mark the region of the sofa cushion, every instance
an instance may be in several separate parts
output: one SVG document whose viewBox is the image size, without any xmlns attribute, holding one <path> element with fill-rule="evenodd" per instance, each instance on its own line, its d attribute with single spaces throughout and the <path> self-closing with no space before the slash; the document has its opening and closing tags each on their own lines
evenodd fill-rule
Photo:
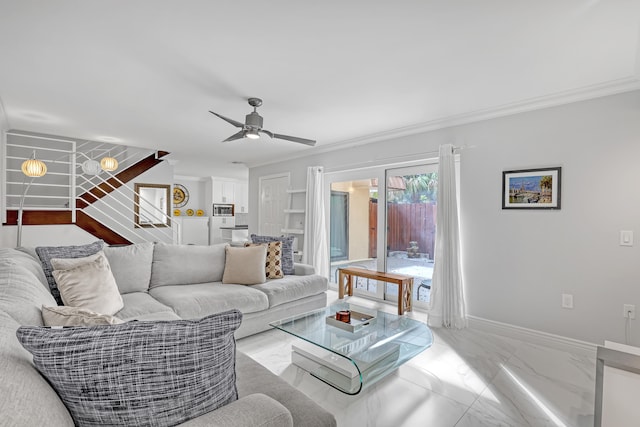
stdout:
<svg viewBox="0 0 640 427">
<path fill-rule="evenodd" d="M 48 307 L 42 306 L 42 316 L 45 326 L 91 326 L 117 324 L 123 323 L 123 321 L 113 316 L 97 313 L 90 310 L 75 307 L 65 306 Z"/>
<path fill-rule="evenodd" d="M 118 325 L 57 329 L 37 327 L 20 327 L 17 332 L 18 339 L 33 355 L 34 364 L 55 388 L 68 409 L 77 425 L 140 425 L 171 426 L 199 416 L 237 400 L 234 332 L 241 323 L 242 315 L 238 310 L 233 310 L 194 321 L 183 320 L 168 322 L 131 322 Z"/>
<path fill-rule="evenodd" d="M 242 352 L 237 352 L 237 361 L 238 394 L 240 398 L 256 393 L 262 393 L 282 403 L 290 412 L 295 426 L 314 427 L 321 427 L 336 426 L 337 423 L 334 416 L 280 377 L 275 376 L 267 369 Z"/>
<path fill-rule="evenodd" d="M 39 257 L 36 252 L 36 247 L 18 247 L 14 249 L 27 255 L 32 259 L 30 263 L 36 268 L 30 269 L 38 278 L 40 282 L 44 285 L 46 289 L 50 292 L 50 288 L 46 277 L 41 264 Z"/>
<path fill-rule="evenodd" d="M 193 284 L 212 282 L 218 282 L 222 280 L 225 262 L 225 250 L 226 244 L 221 244 L 209 246 L 185 245 L 176 245 L 157 243 L 154 248 L 150 288 L 159 286 Z"/>
<path fill-rule="evenodd" d="M 222 284 L 230 284 L 253 285 L 264 283 L 266 279 L 265 263 L 267 251 L 267 245 L 258 245 L 247 247 L 236 247 L 226 246 L 226 258 L 224 272 L 222 280 Z"/>
<path fill-rule="evenodd" d="M 48 384 L 46 379 L 34 368 L 32 361 L 32 355 L 21 346 L 16 336 L 16 331 L 20 325 L 6 313 L 0 310 L 0 419 L 0 425 L 7 426 L 73 426 L 72 418 L 53 388 Z"/>
<path fill-rule="evenodd" d="M 122 295 L 124 306 L 116 315 L 119 318 L 126 321 L 131 320 L 177 320 L 181 318 L 176 315 L 172 308 L 163 304 L 151 296 L 146 292 L 133 292 Z M 167 317 L 167 314 L 175 315 Z"/>
<path fill-rule="evenodd" d="M 282 267 L 284 275 L 290 275 L 295 274 L 293 254 L 293 244 L 295 237 L 293 236 L 281 236 L 277 237 L 271 236 L 264 236 L 253 234 L 251 234 L 251 239 L 253 243 L 267 243 L 275 241 L 281 241 L 283 245 L 282 248 Z"/>
<path fill-rule="evenodd" d="M 172 308 L 181 318 L 190 319 L 195 319 L 211 314 L 235 308 L 244 313 L 250 313 L 268 309 L 269 305 L 268 299 L 265 293 L 257 290 L 250 286 L 223 284 L 219 283 L 210 283 L 156 287 L 150 290 L 150 295 L 162 303 Z"/>
<path fill-rule="evenodd" d="M 290 427 L 294 426 L 291 414 L 283 405 L 274 399 L 260 393 L 255 393 L 238 400 L 216 410 L 203 415 L 195 419 L 189 420 L 178 427 Z"/>
<path fill-rule="evenodd" d="M 52 274 L 53 269 L 50 260 L 54 258 L 80 258 L 92 255 L 102 250 L 104 246 L 103 240 L 99 240 L 88 245 L 70 246 L 48 247 L 37 247 L 36 252 L 41 262 L 44 273 L 50 288 L 51 293 L 59 305 L 63 304 L 56 282 Z"/>
<path fill-rule="evenodd" d="M 267 249 L 265 266 L 266 279 L 274 279 L 281 278 L 285 275 L 282 270 L 282 241 L 275 241 L 267 244 L 261 243 L 245 243 L 245 246 L 267 245 Z"/>
<path fill-rule="evenodd" d="M 117 285 L 121 294 L 148 290 L 151 278 L 151 273 L 154 249 L 154 244 L 150 242 L 123 246 L 104 247 L 104 252 L 108 260 Z"/>
<path fill-rule="evenodd" d="M 308 275 L 306 276 L 285 276 L 284 278 L 275 280 L 269 280 L 265 283 L 260 285 L 255 285 L 253 288 L 265 293 L 269 301 L 269 307 L 277 306 L 282 304 L 325 292 L 328 288 L 328 283 L 327 279 L 318 275 Z"/>
<path fill-rule="evenodd" d="M 5 312 L 22 325 L 43 325 L 41 310 L 41 305 L 52 306 L 58 305 L 46 286 L 44 286 L 36 274 L 36 270 L 41 270 L 40 263 L 25 253 L 10 248 L 0 248 L 0 310 Z"/>
<path fill-rule="evenodd" d="M 71 264 L 66 260 L 51 259 L 51 264 L 56 269 L 52 272 L 62 299 L 65 305 L 87 309 L 104 314 L 112 315 L 123 308 L 123 301 L 116 284 L 106 257 L 101 251 L 95 260 L 67 269 L 60 269 Z"/>
</svg>

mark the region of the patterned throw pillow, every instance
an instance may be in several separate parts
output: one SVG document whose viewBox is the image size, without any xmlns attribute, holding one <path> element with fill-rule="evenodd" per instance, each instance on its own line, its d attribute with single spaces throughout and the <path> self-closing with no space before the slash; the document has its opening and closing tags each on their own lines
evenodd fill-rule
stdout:
<svg viewBox="0 0 640 427">
<path fill-rule="evenodd" d="M 71 414 L 77 426 L 125 425 L 130 426 L 174 426 L 237 400 L 235 364 L 236 354 L 234 332 L 240 325 L 243 316 L 237 309 L 199 319 L 157 322 L 131 322 L 115 325 L 56 329 L 40 327 L 20 327 L 17 332 L 18 339 L 33 356 L 34 364 L 53 386 Z"/>
<path fill-rule="evenodd" d="M 283 278 L 284 274 L 282 270 L 282 241 L 275 241 L 267 244 L 267 252 L 265 265 L 266 275 L 266 279 L 276 279 Z M 245 243 L 245 247 L 262 245 L 264 244 L 250 243 Z"/>
<path fill-rule="evenodd" d="M 267 243 L 275 241 L 282 241 L 282 255 L 281 257 L 283 274 L 290 275 L 295 274 L 294 266 L 293 253 L 293 242 L 295 238 L 294 236 L 282 236 L 278 237 L 268 236 L 262 236 L 254 234 L 251 234 L 251 239 L 253 243 Z"/>
<path fill-rule="evenodd" d="M 59 290 L 52 274 L 53 268 L 51 264 L 51 259 L 56 258 L 81 258 L 93 255 L 102 250 L 104 246 L 104 241 L 99 240 L 90 244 L 77 246 L 43 247 L 37 247 L 36 252 L 41 262 L 44 273 L 50 288 L 51 293 L 59 305 L 63 305 Z"/>
</svg>

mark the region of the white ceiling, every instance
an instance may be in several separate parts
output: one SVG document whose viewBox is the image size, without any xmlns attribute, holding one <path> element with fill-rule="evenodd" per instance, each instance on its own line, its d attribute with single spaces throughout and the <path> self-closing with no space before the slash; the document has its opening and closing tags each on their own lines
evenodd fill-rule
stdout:
<svg viewBox="0 0 640 427">
<path fill-rule="evenodd" d="M 94 140 L 101 136 L 116 137 L 122 144 L 168 150 L 177 161 L 176 174 L 197 176 L 218 175 L 243 169 L 230 163 L 238 160 L 253 165 L 312 152 L 502 114 L 637 88 L 640 0 L 449 0 L 330 0 L 311 2 L 291 0 L 135 0 L 0 0 L 0 97 L 8 128 Z M 241 122 L 251 110 L 245 99 L 252 96 L 265 100 L 259 111 L 270 131 L 318 140 L 317 148 L 267 138 L 220 143 L 237 129 L 209 113 L 209 109 Z"/>
</svg>

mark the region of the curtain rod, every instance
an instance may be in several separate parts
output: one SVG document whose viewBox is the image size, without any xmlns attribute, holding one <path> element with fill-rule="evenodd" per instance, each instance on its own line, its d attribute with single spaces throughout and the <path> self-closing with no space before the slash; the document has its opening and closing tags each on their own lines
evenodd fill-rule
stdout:
<svg viewBox="0 0 640 427">
<path fill-rule="evenodd" d="M 439 151 L 431 151 L 427 152 L 422 152 L 409 154 L 405 155 L 380 158 L 352 164 L 342 165 L 332 168 L 325 168 L 324 173 L 341 172 L 347 170 L 381 166 L 380 162 L 384 162 L 403 159 L 408 159 L 405 161 L 416 161 L 434 159 L 439 156 Z M 466 147 L 462 146 L 453 146 L 453 152 L 461 151 Z"/>
</svg>

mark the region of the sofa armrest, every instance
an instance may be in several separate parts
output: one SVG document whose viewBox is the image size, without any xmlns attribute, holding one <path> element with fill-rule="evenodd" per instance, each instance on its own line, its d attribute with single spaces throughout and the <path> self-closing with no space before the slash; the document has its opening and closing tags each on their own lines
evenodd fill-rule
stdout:
<svg viewBox="0 0 640 427">
<path fill-rule="evenodd" d="M 230 426 L 239 427 L 293 427 L 293 420 L 290 412 L 281 404 L 274 399 L 263 394 L 258 393 L 245 396 L 229 404 L 201 416 L 180 424 L 180 427 L 226 427 Z"/>
<path fill-rule="evenodd" d="M 301 276 L 306 275 L 311 275 L 315 274 L 315 267 L 309 264 L 295 263 L 294 264 L 294 274 L 297 275 Z"/>
</svg>

